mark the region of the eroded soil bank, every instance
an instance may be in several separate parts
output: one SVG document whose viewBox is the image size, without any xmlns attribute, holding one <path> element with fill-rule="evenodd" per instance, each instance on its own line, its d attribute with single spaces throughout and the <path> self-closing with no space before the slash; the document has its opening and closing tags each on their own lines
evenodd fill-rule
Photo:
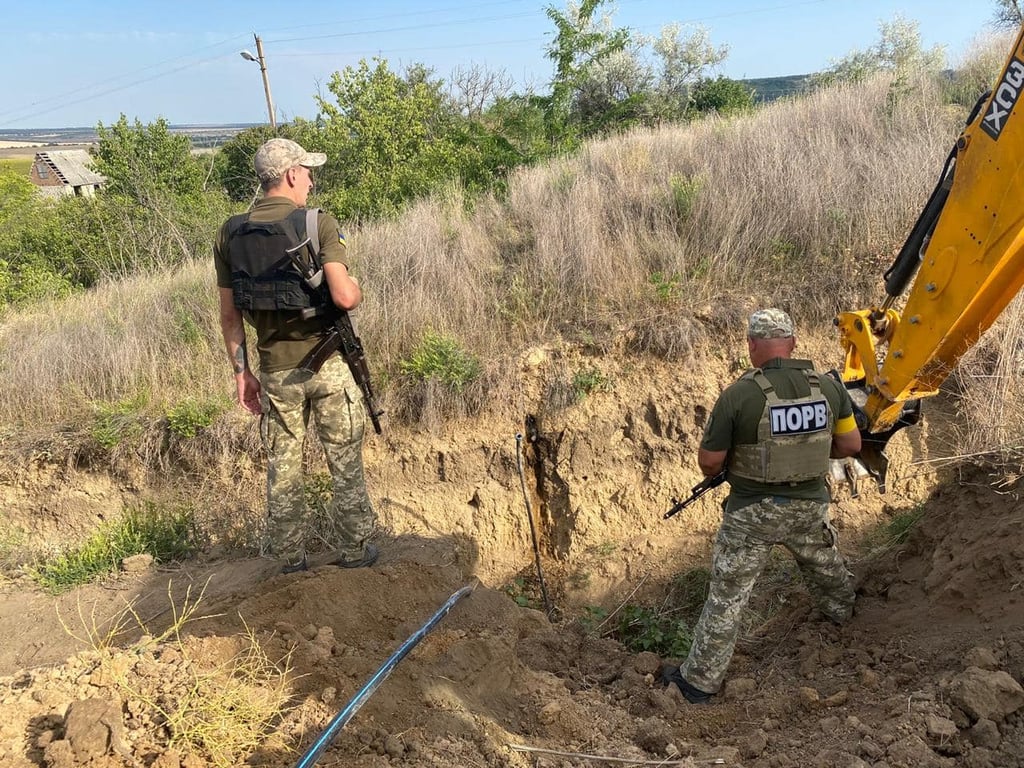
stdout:
<svg viewBox="0 0 1024 768">
<path fill-rule="evenodd" d="M 948 453 L 949 425 L 934 406 L 923 426 L 893 441 L 893 481 L 886 495 L 837 489 L 836 519 L 861 586 L 857 614 L 841 629 L 816 619 L 800 584 L 770 585 L 755 601 L 750 631 L 742 640 L 723 695 L 707 708 L 688 705 L 655 684 L 660 657 L 632 652 L 580 620 L 591 606 L 613 611 L 627 601 L 664 600 L 674 576 L 705 561 L 720 513 L 713 493 L 675 519 L 660 519 L 670 500 L 698 481 L 694 457 L 702 423 L 720 388 L 738 373 L 738 363 L 723 357 L 673 364 L 635 356 L 587 356 L 569 349 L 544 349 L 524 356 L 508 398 L 480 417 L 420 430 L 391 429 L 366 443 L 370 487 L 382 517 L 381 562 L 370 570 L 346 571 L 324 564 L 305 574 L 276 575 L 273 562 L 235 552 L 217 552 L 173 568 L 144 568 L 54 599 L 22 579 L 6 582 L 0 601 L 0 764 L 195 767 L 216 764 L 209 751 L 168 748 L 165 720 L 198 670 L 217 670 L 255 639 L 269 660 L 290 659 L 287 706 L 249 765 L 293 766 L 300 754 L 391 654 L 459 587 L 476 585 L 384 682 L 321 758 L 321 765 L 574 766 L 601 764 L 580 754 L 694 765 L 771 766 L 1021 766 L 1024 657 L 1024 545 L 1019 480 L 996 486 L 983 469 L 935 474 L 926 460 Z M 87 528 L 141 491 L 121 480 L 36 460 L 8 470 L 0 487 L 0 513 L 43 539 Z M 106 650 L 89 644 L 132 601 L 136 618 L 157 634 L 202 593 L 195 619 L 166 643 L 145 643 L 131 627 Z M 511 599 L 512 585 L 530 582 L 534 566 L 525 501 L 535 514 L 556 621 Z M 922 516 L 905 542 L 887 548 L 855 546 L 878 522 L 913 510 Z M 574 371 L 595 371 L 603 385 L 578 400 L 570 389 Z M 258 515 L 258 493 L 239 490 L 239 515 Z M 522 495 L 519 465 L 524 468 L 528 499 Z M 518 463 L 516 434 L 526 445 Z"/>
</svg>

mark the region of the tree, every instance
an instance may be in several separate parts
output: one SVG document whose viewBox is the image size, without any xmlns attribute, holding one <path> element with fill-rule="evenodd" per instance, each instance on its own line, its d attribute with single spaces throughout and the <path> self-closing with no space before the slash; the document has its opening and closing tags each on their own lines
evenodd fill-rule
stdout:
<svg viewBox="0 0 1024 768">
<path fill-rule="evenodd" d="M 332 159 L 318 174 L 325 203 L 340 217 L 375 217 L 395 214 L 406 202 L 426 194 L 465 173 L 473 174 L 480 166 L 464 123 L 452 102 L 444 96 L 443 82 L 433 79 L 429 70 L 419 65 L 409 68 L 403 78 L 390 70 L 385 60 L 375 59 L 373 68 L 365 61 L 332 75 L 327 86 L 336 103 L 318 96 L 319 112 L 316 129 L 318 148 Z"/>
<path fill-rule="evenodd" d="M 254 126 L 241 131 L 221 146 L 215 155 L 214 174 L 220 185 L 231 199 L 239 202 L 252 200 L 259 192 L 259 182 L 256 176 L 253 161 L 256 152 L 261 145 L 272 138 L 279 137 L 289 138 L 305 146 L 305 142 L 311 131 L 310 123 L 297 119 L 290 123 L 277 125 L 277 132 L 267 124 Z"/>
<path fill-rule="evenodd" d="M 207 175 L 205 167 L 192 155 L 189 138 L 185 135 L 171 133 L 167 121 L 161 118 L 145 127 L 137 118 L 131 126 L 123 113 L 117 122 L 108 128 L 101 123 L 96 127 L 99 140 L 95 153 L 95 168 L 107 179 L 106 190 L 110 193 L 123 195 L 143 204 L 149 203 L 155 194 L 168 193 L 178 196 L 197 195 L 203 191 Z"/>
<path fill-rule="evenodd" d="M 480 118 L 488 107 L 500 99 L 508 97 L 512 92 L 512 78 L 503 70 L 493 71 L 477 65 L 458 67 L 449 75 L 448 90 L 448 97 L 460 113 L 467 118 L 476 119 Z"/>
<path fill-rule="evenodd" d="M 914 74 L 927 73 L 938 73 L 945 65 L 945 48 L 939 44 L 926 51 L 922 45 L 918 22 L 896 15 L 892 21 L 879 23 L 879 40 L 867 50 L 855 50 L 832 64 L 827 70 L 812 77 L 812 84 L 819 87 L 841 82 L 859 82 L 871 75 L 880 72 L 891 72 L 898 81 L 905 81 Z"/>
<path fill-rule="evenodd" d="M 629 30 L 611 28 L 609 16 L 595 22 L 594 15 L 607 0 L 582 0 L 578 4 L 570 1 L 565 11 L 561 11 L 550 5 L 544 10 L 556 27 L 555 37 L 547 52 L 547 57 L 553 61 L 555 68 L 550 97 L 546 105 L 546 125 L 549 139 L 555 148 L 566 148 L 574 146 L 578 140 L 579 126 L 573 123 L 571 111 L 574 96 L 584 81 L 591 68 L 626 46 L 629 40 Z"/>
<path fill-rule="evenodd" d="M 642 58 L 643 38 L 629 40 L 626 46 L 591 64 L 578 83 L 572 105 L 573 120 L 578 123 L 583 136 L 591 136 L 611 129 L 624 130 L 636 124 L 649 122 L 650 109 L 649 104 L 654 81 L 652 69 Z"/>
<path fill-rule="evenodd" d="M 1024 9 L 1022 9 L 1021 0 L 996 0 L 996 11 L 994 17 L 994 23 L 998 28 L 1009 29 L 1018 29 L 1024 22 Z"/>
<path fill-rule="evenodd" d="M 665 26 L 653 44 L 653 49 L 660 61 L 658 82 L 656 90 L 662 117 L 668 119 L 681 119 L 689 110 L 692 88 L 705 77 L 707 71 L 723 62 L 728 57 L 728 47 L 711 45 L 708 29 L 697 25 L 688 35 L 683 35 L 681 26 L 674 23 Z"/>
</svg>

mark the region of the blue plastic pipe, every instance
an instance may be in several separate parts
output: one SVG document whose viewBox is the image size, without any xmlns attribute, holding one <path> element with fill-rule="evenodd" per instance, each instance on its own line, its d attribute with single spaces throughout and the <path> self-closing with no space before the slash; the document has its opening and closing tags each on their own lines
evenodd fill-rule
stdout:
<svg viewBox="0 0 1024 768">
<path fill-rule="evenodd" d="M 386 679 L 397 665 L 433 628 L 451 609 L 460 599 L 473 591 L 473 585 L 467 585 L 453 594 L 424 625 L 405 641 L 395 652 L 375 673 L 340 712 L 335 716 L 321 735 L 310 747 L 297 763 L 295 768 L 310 768 L 331 743 L 336 735 L 356 713 L 365 702 Z"/>
</svg>

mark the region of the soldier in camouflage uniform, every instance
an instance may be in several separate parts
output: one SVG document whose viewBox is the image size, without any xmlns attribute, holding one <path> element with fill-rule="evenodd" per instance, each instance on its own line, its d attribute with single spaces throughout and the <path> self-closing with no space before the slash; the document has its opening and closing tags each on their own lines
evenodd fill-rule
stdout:
<svg viewBox="0 0 1024 768">
<path fill-rule="evenodd" d="M 796 343 L 790 316 L 777 308 L 755 311 L 748 323 L 748 351 L 753 368 L 721 394 L 705 427 L 697 462 L 705 476 L 714 476 L 726 467 L 730 491 L 714 547 L 710 591 L 697 625 L 689 655 L 681 667 L 663 670 L 663 682 L 677 685 L 687 701 L 704 704 L 720 689 L 737 640 L 741 614 L 775 544 L 781 544 L 792 553 L 822 614 L 837 624 L 851 617 L 855 598 L 851 577 L 837 548 L 837 533 L 829 519 L 829 492 L 825 480 L 829 459 L 856 455 L 862 446 L 848 393 L 834 378 L 816 373 L 810 361 L 790 359 Z"/>
<path fill-rule="evenodd" d="M 333 479 L 333 497 L 328 511 L 338 535 L 339 565 L 349 567 L 371 566 L 379 552 L 367 540 L 375 528 L 375 514 L 365 488 L 362 449 L 366 416 L 360 391 L 341 355 L 333 355 L 315 375 L 297 367 L 325 332 L 323 320 L 315 316 L 302 317 L 302 309 L 315 309 L 328 299 L 325 294 L 309 290 L 298 271 L 291 267 L 284 250 L 300 243 L 296 221 L 305 227 L 305 204 L 313 187 L 312 168 L 325 164 L 324 153 L 309 153 L 293 141 L 277 137 L 260 146 L 253 161 L 264 194 L 246 216 L 232 218 L 219 229 L 214 249 L 222 334 L 233 365 L 239 403 L 252 414 L 261 414 L 261 431 L 268 453 L 266 549 L 282 561 L 283 573 L 307 569 L 305 541 L 310 529 L 302 468 L 302 444 L 311 412 Z M 363 299 L 360 287 L 345 265 L 345 241 L 336 219 L 321 211 L 317 218 L 317 230 L 306 233 L 319 241 L 319 256 L 331 300 L 340 309 L 353 310 Z M 257 332 L 260 379 L 249 368 L 243 319 Z"/>
</svg>

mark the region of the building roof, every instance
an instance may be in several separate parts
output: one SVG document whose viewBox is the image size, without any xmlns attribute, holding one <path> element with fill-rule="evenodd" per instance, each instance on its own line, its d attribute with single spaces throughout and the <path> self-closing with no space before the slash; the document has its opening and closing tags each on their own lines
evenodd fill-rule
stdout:
<svg viewBox="0 0 1024 768">
<path fill-rule="evenodd" d="M 46 162 L 63 182 L 70 186 L 93 185 L 104 183 L 107 179 L 92 169 L 92 158 L 86 150 L 78 149 L 72 150 L 37 152 L 35 160 Z"/>
</svg>

